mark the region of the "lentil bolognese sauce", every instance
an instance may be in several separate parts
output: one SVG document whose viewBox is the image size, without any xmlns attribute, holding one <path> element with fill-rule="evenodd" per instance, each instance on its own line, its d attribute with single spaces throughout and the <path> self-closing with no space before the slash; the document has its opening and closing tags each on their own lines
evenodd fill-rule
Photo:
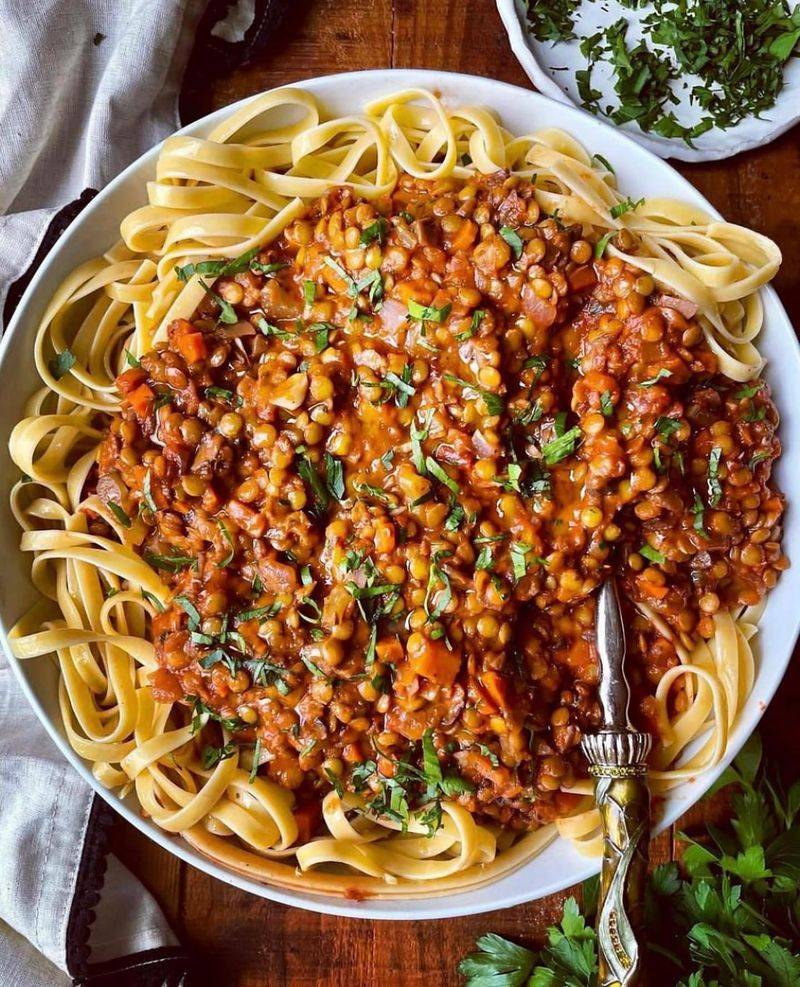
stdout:
<svg viewBox="0 0 800 987">
<path fill-rule="evenodd" d="M 264 94 L 234 111 L 205 137 L 177 134 L 163 145 L 146 204 L 122 219 L 119 242 L 72 272 L 54 293 L 37 330 L 33 358 L 43 383 L 12 432 L 9 453 L 22 474 L 10 496 L 40 599 L 8 635 L 17 659 L 56 657 L 62 729 L 101 783 L 136 800 L 143 814 L 231 870 L 285 887 L 321 893 L 410 897 L 446 893 L 496 879 L 530 858 L 560 832 L 585 854 L 598 852 L 600 828 L 578 741 L 598 724 L 593 592 L 611 569 L 625 591 L 634 718 L 655 736 L 649 782 L 660 793 L 720 761 L 757 674 L 752 644 L 763 598 L 788 563 L 781 551 L 782 497 L 771 482 L 778 423 L 755 344 L 763 313 L 758 291 L 780 267 L 780 252 L 770 240 L 676 200 L 623 198 L 610 164 L 556 129 L 515 137 L 485 108 L 448 106 L 427 90 L 405 90 L 368 103 L 362 115 L 325 120 L 312 94 L 285 88 Z"/>
<path fill-rule="evenodd" d="M 219 277 L 192 320 L 172 321 L 166 341 L 116 378 L 124 402 L 101 447 L 95 489 L 110 507 L 146 519 L 140 549 L 167 580 L 175 596 L 151 624 L 159 667 L 150 677 L 156 699 L 183 702 L 228 725 L 231 740 L 204 747 L 207 765 L 232 754 L 236 743 L 256 751 L 253 770 L 296 792 L 303 843 L 319 828 L 321 796 L 333 787 L 363 795 L 375 810 L 404 823 L 411 809 L 429 806 L 434 831 L 442 812 L 431 792 L 443 792 L 477 814 L 514 829 L 534 828 L 574 809 L 579 797 L 562 791 L 584 774 L 580 734 L 599 725 L 591 595 L 610 565 L 620 570 L 629 599 L 647 604 L 679 636 L 711 637 L 716 610 L 757 604 L 786 563 L 780 551 L 781 496 L 769 486 L 777 417 L 762 380 L 743 386 L 722 377 L 694 319 L 694 304 L 657 293 L 652 277 L 598 252 L 577 226 L 542 216 L 531 184 L 498 172 L 484 180 L 426 182 L 403 176 L 388 202 L 367 203 L 336 187 L 240 273 Z M 679 662 L 674 646 L 648 619 L 633 616 L 631 670 L 641 725 L 659 734 L 652 694 L 664 671 Z"/>
</svg>

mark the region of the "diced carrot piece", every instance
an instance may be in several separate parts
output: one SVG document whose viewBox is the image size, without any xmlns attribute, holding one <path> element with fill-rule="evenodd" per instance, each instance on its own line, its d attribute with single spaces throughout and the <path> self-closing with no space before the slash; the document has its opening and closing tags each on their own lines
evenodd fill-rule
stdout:
<svg viewBox="0 0 800 987">
<path fill-rule="evenodd" d="M 127 394 L 126 399 L 135 413 L 140 418 L 144 418 L 149 416 L 152 404 L 155 398 L 155 394 L 152 390 L 146 383 L 143 383 Z"/>
<path fill-rule="evenodd" d="M 509 691 L 509 682 L 501 675 L 494 671 L 486 671 L 480 677 L 481 683 L 491 698 L 497 705 L 501 709 L 509 709 L 511 705 L 511 699 Z"/>
<path fill-rule="evenodd" d="M 409 662 L 414 672 L 437 684 L 447 686 L 452 685 L 460 669 L 461 659 L 459 652 L 449 650 L 443 640 L 432 641 L 419 634 L 420 641 L 416 641 L 413 634 L 409 641 Z"/>
<path fill-rule="evenodd" d="M 404 655 L 402 645 L 397 637 L 386 637 L 377 642 L 376 651 L 378 657 L 381 662 L 392 664 L 396 666 L 402 662 Z"/>
<path fill-rule="evenodd" d="M 198 332 L 193 332 L 178 336 L 175 342 L 177 348 L 188 364 L 192 364 L 208 357 L 208 350 L 205 339 L 202 333 Z"/>
<path fill-rule="evenodd" d="M 451 242 L 452 249 L 456 251 L 469 249 L 476 237 L 478 230 L 477 224 L 468 218 L 461 226 Z"/>
<path fill-rule="evenodd" d="M 656 600 L 662 600 L 667 595 L 669 591 L 667 586 L 658 584 L 644 576 L 637 577 L 637 585 L 642 593 Z"/>
</svg>

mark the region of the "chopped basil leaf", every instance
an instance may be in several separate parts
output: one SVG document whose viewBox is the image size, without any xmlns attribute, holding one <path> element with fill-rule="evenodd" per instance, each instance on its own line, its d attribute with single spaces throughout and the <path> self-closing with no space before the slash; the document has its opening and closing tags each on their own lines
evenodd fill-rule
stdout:
<svg viewBox="0 0 800 987">
<path fill-rule="evenodd" d="M 298 473 L 312 493 L 313 505 L 313 512 L 318 519 L 323 519 L 330 504 L 330 496 L 327 488 L 315 467 L 307 457 L 304 455 L 299 458 L 297 469 Z"/>
<path fill-rule="evenodd" d="M 606 158 L 598 153 L 594 153 L 592 156 L 592 162 L 596 160 L 600 162 L 600 163 L 606 170 L 612 174 L 616 174 L 613 168 Z"/>
<path fill-rule="evenodd" d="M 176 604 L 182 608 L 189 618 L 188 623 L 189 629 L 193 631 L 199 627 L 201 622 L 201 616 L 195 606 L 189 598 L 183 595 L 175 596 L 172 602 Z"/>
<path fill-rule="evenodd" d="M 461 488 L 457 482 L 452 478 L 446 472 L 436 460 L 431 456 L 427 456 L 425 460 L 427 471 L 455 494 L 459 493 Z"/>
<path fill-rule="evenodd" d="M 239 613 L 234 616 L 234 620 L 238 623 L 254 619 L 263 620 L 274 617 L 281 611 L 281 603 L 275 600 L 271 605 L 254 608 Z"/>
<path fill-rule="evenodd" d="M 655 420 L 654 427 L 657 432 L 667 439 L 681 428 L 680 420 L 668 417 L 660 416 Z"/>
<path fill-rule="evenodd" d="M 133 368 L 141 368 L 141 362 L 130 350 L 126 348 L 124 352 L 126 361 L 128 365 Z"/>
<path fill-rule="evenodd" d="M 148 468 L 143 479 L 142 494 L 143 501 L 146 507 L 155 514 L 157 511 L 157 507 L 152 492 L 152 487 L 151 470 Z"/>
<path fill-rule="evenodd" d="M 709 506 L 716 507 L 719 503 L 722 497 L 722 487 L 719 478 L 719 469 L 722 451 L 719 447 L 714 447 L 711 451 L 709 460 L 707 477 L 709 500 Z"/>
<path fill-rule="evenodd" d="M 430 408 L 425 414 L 418 412 L 417 416 L 420 420 L 420 426 L 417 426 L 415 418 L 410 425 L 410 431 L 412 450 L 412 460 L 417 471 L 421 475 L 426 475 L 426 468 L 425 455 L 422 446 L 422 441 L 428 438 L 432 418 L 435 412 L 435 408 Z"/>
<path fill-rule="evenodd" d="M 472 338 L 478 330 L 483 319 L 487 313 L 482 309 L 478 309 L 473 312 L 469 329 L 455 335 L 457 341 L 462 342 Z"/>
<path fill-rule="evenodd" d="M 344 479 L 344 467 L 342 461 L 330 454 L 326 452 L 324 458 L 326 474 L 326 486 L 332 497 L 338 501 L 343 501 L 346 497 L 346 491 Z"/>
<path fill-rule="evenodd" d="M 655 376 L 646 380 L 640 382 L 638 386 L 643 387 L 651 387 L 661 380 L 672 376 L 672 372 L 665 368 L 661 368 Z"/>
<path fill-rule="evenodd" d="M 444 378 L 449 381 L 456 384 L 463 389 L 473 391 L 484 400 L 488 413 L 493 416 L 502 414 L 504 406 L 503 398 L 474 384 L 450 374 L 445 374 Z"/>
<path fill-rule="evenodd" d="M 389 226 L 387 220 L 383 217 L 379 217 L 376 221 L 364 229 L 361 233 L 359 239 L 360 245 L 366 246 L 375 241 L 382 244 L 387 234 Z"/>
<path fill-rule="evenodd" d="M 499 229 L 499 234 L 512 250 L 515 259 L 519 259 L 522 254 L 524 245 L 522 239 L 517 231 L 511 227 L 504 226 Z"/>
<path fill-rule="evenodd" d="M 616 235 L 617 231 L 615 230 L 611 230 L 602 236 L 595 245 L 594 252 L 594 257 L 598 259 L 602 258 L 608 245 L 612 238 Z"/>
<path fill-rule="evenodd" d="M 109 501 L 107 505 L 116 518 L 119 523 L 126 529 L 130 528 L 132 523 L 130 518 L 121 506 L 113 501 Z"/>
<path fill-rule="evenodd" d="M 610 211 L 612 218 L 617 219 L 629 211 L 635 210 L 645 202 L 644 197 L 634 202 L 629 196 L 628 198 L 612 207 Z"/>
<path fill-rule="evenodd" d="M 209 770 L 214 767 L 220 762 L 234 756 L 238 749 L 236 743 L 230 742 L 223 747 L 205 746 L 202 752 L 202 763 L 205 770 Z"/>
<path fill-rule="evenodd" d="M 601 396 L 600 403 L 601 412 L 604 417 L 609 417 L 613 414 L 614 408 L 612 399 L 612 395 L 610 391 L 604 391 Z"/>
<path fill-rule="evenodd" d="M 409 299 L 408 304 L 408 311 L 411 318 L 423 321 L 428 321 L 440 323 L 446 319 L 451 310 L 451 304 L 447 303 L 440 307 L 422 305 L 414 299 Z"/>
<path fill-rule="evenodd" d="M 316 283 L 311 280 L 303 280 L 303 296 L 305 304 L 309 306 L 314 303 L 316 296 Z"/>
<path fill-rule="evenodd" d="M 640 555 L 652 562 L 662 564 L 667 561 L 665 556 L 660 552 L 649 545 L 645 543 L 639 550 Z"/>
<path fill-rule="evenodd" d="M 257 737 L 255 742 L 252 759 L 252 763 L 249 775 L 248 783 L 252 785 L 256 778 L 259 766 L 261 751 L 261 738 Z"/>
<path fill-rule="evenodd" d="M 582 432 L 579 426 L 575 426 L 544 445 L 541 450 L 544 461 L 548 466 L 554 465 L 573 453 L 575 449 L 576 442 Z"/>
<path fill-rule="evenodd" d="M 694 530 L 698 532 L 701 536 L 707 539 L 709 536 L 704 525 L 704 512 L 705 508 L 702 500 L 699 494 L 695 490 L 693 505 L 692 503 L 691 511 L 694 516 L 693 524 Z"/>
<path fill-rule="evenodd" d="M 232 537 L 222 518 L 217 518 L 216 520 L 224 539 L 227 543 L 230 550 L 227 556 L 217 564 L 217 568 L 224 569 L 232 562 L 235 555 L 235 545 Z"/>
<path fill-rule="evenodd" d="M 197 569 L 197 559 L 192 557 L 184 556 L 178 554 L 170 556 L 165 556 L 152 553 L 145 553 L 144 557 L 146 562 L 154 568 L 172 572 L 174 573 L 186 568 Z"/>
</svg>

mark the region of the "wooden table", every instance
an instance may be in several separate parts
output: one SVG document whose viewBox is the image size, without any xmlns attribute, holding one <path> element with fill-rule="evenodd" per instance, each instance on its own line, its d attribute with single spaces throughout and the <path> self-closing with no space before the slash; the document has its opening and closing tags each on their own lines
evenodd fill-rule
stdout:
<svg viewBox="0 0 800 987">
<path fill-rule="evenodd" d="M 546 926 L 559 918 L 565 892 L 525 906 L 470 918 L 421 923 L 392 923 L 342 919 L 296 910 L 245 894 L 211 878 L 164 852 L 119 818 L 114 833 L 114 849 L 159 900 L 178 935 L 197 954 L 201 984 L 233 986 L 269 985 L 367 987 L 397 983 L 400 974 L 404 987 L 458 985 L 457 964 L 481 933 L 492 930 L 526 943 L 540 943 Z M 529 88 L 530 84 L 511 52 L 493 0 L 298 0 L 284 32 L 255 63 L 210 82 L 205 65 L 191 65 L 181 98 L 184 123 L 250 94 L 314 76 L 377 67 L 427 67 L 488 76 Z M 800 127 L 766 148 L 719 163 L 678 166 L 728 219 L 750 225 L 776 239 L 784 253 L 784 264 L 776 284 L 791 317 L 800 323 L 800 252 L 797 217 L 800 213 Z M 792 669 L 765 718 L 762 734 L 774 757 L 790 755 L 791 740 L 800 740 L 795 711 L 800 701 L 800 672 Z M 673 834 L 665 833 L 654 842 L 653 856 L 662 861 L 672 854 Z M 680 824 L 684 828 L 701 819 L 697 809 Z M 711 809 L 721 811 L 718 799 Z"/>
</svg>

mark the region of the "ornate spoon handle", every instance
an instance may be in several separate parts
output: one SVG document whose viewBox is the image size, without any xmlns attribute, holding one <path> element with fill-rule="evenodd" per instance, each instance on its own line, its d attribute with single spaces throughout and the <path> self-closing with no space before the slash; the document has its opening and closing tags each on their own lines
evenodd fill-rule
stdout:
<svg viewBox="0 0 800 987">
<path fill-rule="evenodd" d="M 582 744 L 590 764 L 590 772 L 596 777 L 596 798 L 603 824 L 604 845 L 597 919 L 600 987 L 629 987 L 639 982 L 642 959 L 641 948 L 637 936 L 642 924 L 642 914 L 648 857 L 650 795 L 646 780 L 647 758 L 651 745 L 650 735 L 629 731 L 605 730 L 595 735 L 585 737 Z"/>
</svg>

